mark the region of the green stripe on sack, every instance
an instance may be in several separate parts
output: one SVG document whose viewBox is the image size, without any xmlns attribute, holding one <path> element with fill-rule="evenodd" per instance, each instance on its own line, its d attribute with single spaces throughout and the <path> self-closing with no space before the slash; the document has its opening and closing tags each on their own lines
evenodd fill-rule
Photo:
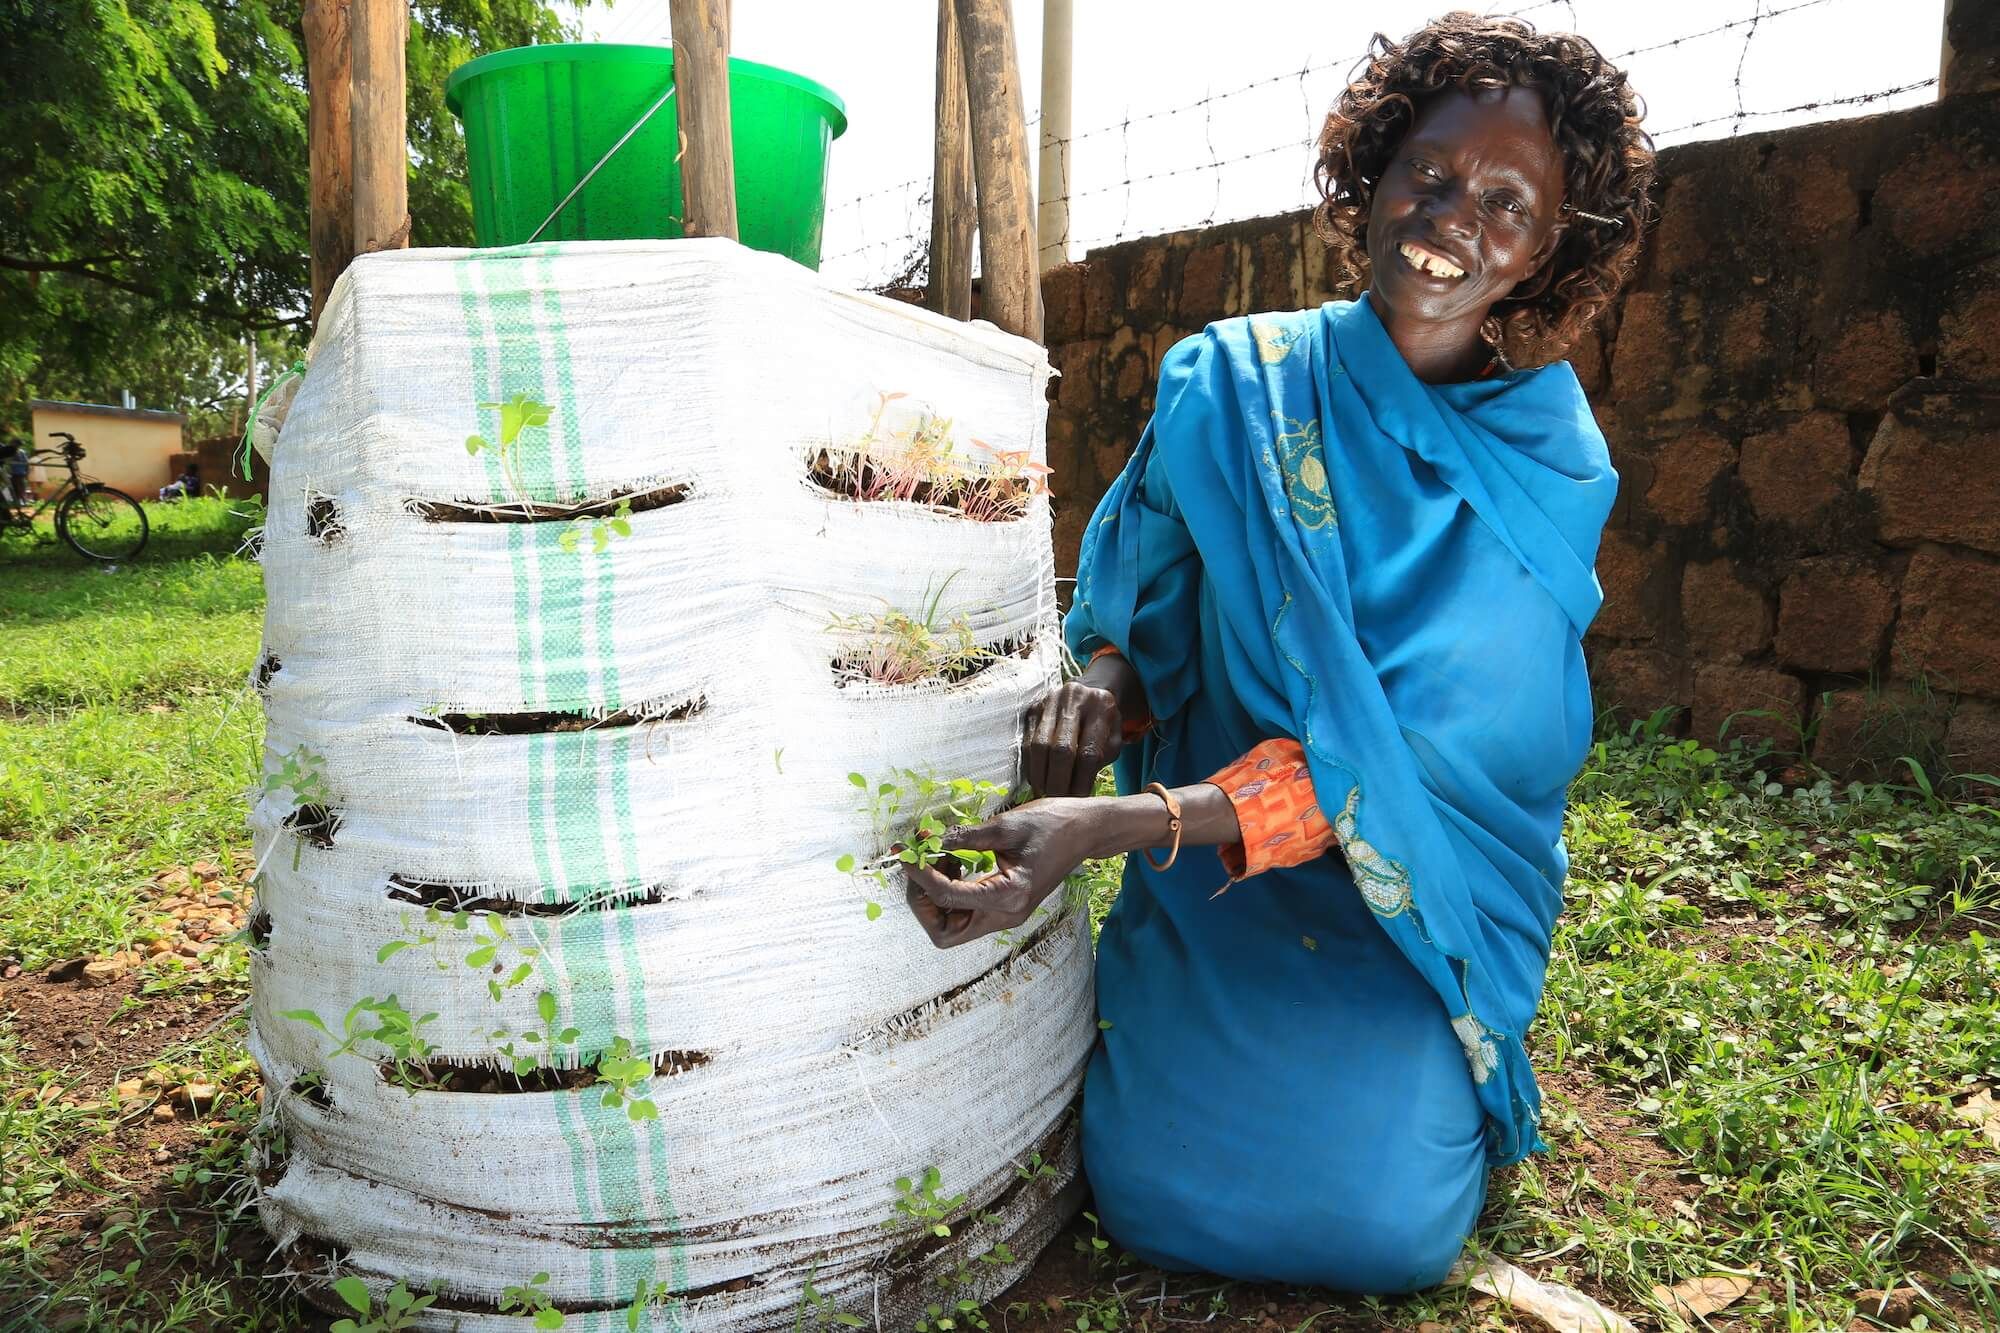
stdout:
<svg viewBox="0 0 2000 1333">
<path fill-rule="evenodd" d="M 533 387 L 525 384 L 519 357 L 507 355 L 525 339 L 534 343 L 534 328 L 519 293 L 523 284 L 522 264 L 512 259 L 471 259 L 457 264 L 473 355 L 474 402 L 500 402 L 517 392 L 540 400 L 540 354 L 529 360 Z M 532 525 L 506 525 L 513 581 L 521 698 L 531 709 L 546 697 L 540 683 L 542 659 L 537 637 L 537 574 L 526 557 L 533 552 Z M 584 1141 L 583 1126 L 572 1097 L 553 1098 L 558 1127 L 569 1155 L 576 1216 L 588 1219 L 598 1214 L 589 1175 L 594 1154 Z M 543 750 L 537 737 L 526 746 L 529 809 L 540 819 L 546 809 Z M 536 871 L 547 899 L 557 896 L 559 867 L 551 862 L 547 839 L 539 826 L 529 830 Z M 491 448 L 486 451 L 492 502 L 503 503 L 520 498 L 511 494 L 512 483 Z M 602 1250 L 589 1251 L 589 1284 L 595 1299 L 609 1299 Z M 569 968 L 553 964 L 552 989 L 561 999 L 575 988 L 561 984 Z M 475 408 L 491 432 L 488 440 L 499 440 L 499 412 Z M 498 374 L 489 362 L 487 344 L 489 337 L 499 350 Z M 482 287 L 501 286 L 504 294 L 481 301 Z M 513 470 L 526 488 L 528 475 L 517 464 Z M 582 1031 L 586 1025 L 572 1016 L 567 1020 Z"/>
<path fill-rule="evenodd" d="M 633 759 L 631 732 L 622 728 L 619 735 L 591 732 L 548 738 L 553 741 L 575 742 L 572 771 L 589 784 L 588 794 L 579 790 L 575 803 L 557 800 L 561 852 L 566 870 L 589 868 L 583 875 L 568 874 L 571 883 L 582 877 L 602 889 L 635 887 L 639 866 L 627 777 Z M 586 1116 L 609 1132 L 608 1114 L 631 1136 L 631 1153 L 621 1159 L 634 1174 L 598 1182 L 608 1212 L 619 1213 L 613 1194 L 624 1204 L 623 1216 L 645 1219 L 649 1231 L 660 1224 L 677 1233 L 669 1246 L 671 1287 L 686 1290 L 687 1270 L 672 1193 L 667 1138 L 661 1121 L 631 1122 L 623 1109 L 585 1104 Z M 557 396 L 550 426 L 552 452 L 560 452 L 576 493 L 583 494 L 588 478 L 572 363 L 553 257 L 544 253 L 537 267 Z M 614 640 L 614 563 L 611 547 L 599 553 L 587 539 L 568 554 L 579 574 L 575 587 L 575 649 L 581 690 L 585 581 L 594 611 L 594 649 L 601 696 L 592 703 L 607 712 L 622 706 Z M 617 988 L 616 1006 L 629 1014 L 629 1037 L 636 1053 L 649 1054 L 657 1047 L 647 1016 L 644 962 L 639 952 L 636 926 L 627 912 L 597 913 L 599 923 L 616 924 L 619 966 L 607 969 Z M 660 1281 L 654 1250 L 623 1249 L 614 1252 L 619 1284 L 626 1293 Z M 640 1134 L 653 1170 L 643 1185 L 636 1175 Z M 598 942 L 607 963 L 614 942 L 600 929 Z M 678 1301 L 667 1312 L 669 1328 L 681 1327 Z M 605 786 L 610 787 L 611 810 L 602 809 Z"/>
</svg>

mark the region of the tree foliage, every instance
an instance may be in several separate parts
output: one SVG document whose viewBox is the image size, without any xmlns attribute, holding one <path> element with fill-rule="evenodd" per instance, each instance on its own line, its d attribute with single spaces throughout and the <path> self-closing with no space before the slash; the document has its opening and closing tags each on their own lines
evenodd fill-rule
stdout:
<svg viewBox="0 0 2000 1333">
<path fill-rule="evenodd" d="M 147 393 L 147 405 L 199 409 L 243 374 L 248 336 L 278 365 L 302 342 L 309 293 L 307 103 L 301 0 L 0 0 L 0 410 L 20 424 L 29 395 L 106 399 L 124 387 Z M 485 51 L 573 37 L 579 0 L 566 0 L 562 11 L 538 0 L 415 0 L 407 53 L 413 244 L 472 243 L 463 141 L 443 102 L 444 81 L 454 67 Z"/>
</svg>

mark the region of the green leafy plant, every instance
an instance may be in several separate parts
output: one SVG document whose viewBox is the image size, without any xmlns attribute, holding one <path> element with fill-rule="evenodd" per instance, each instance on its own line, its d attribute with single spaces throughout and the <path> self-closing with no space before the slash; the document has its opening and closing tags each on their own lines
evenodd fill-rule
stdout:
<svg viewBox="0 0 2000 1333">
<path fill-rule="evenodd" d="M 289 792 L 294 810 L 290 820 L 322 828 L 326 823 L 326 812 L 331 803 L 324 767 L 324 756 L 303 743 L 280 757 L 277 767 L 263 776 L 262 790 L 273 797 Z M 293 870 L 298 870 L 303 848 L 303 840 L 293 848 Z"/>
<path fill-rule="evenodd" d="M 910 396 L 901 392 L 884 392 L 879 394 L 868 427 L 856 441 L 821 449 L 812 461 L 811 474 L 815 483 L 841 496 L 862 501 L 903 501 L 949 510 L 977 522 L 1006 522 L 1025 515 L 1031 497 L 1047 492 L 1051 468 L 1034 462 L 1026 452 L 997 451 L 978 439 L 969 439 L 972 451 L 960 450 L 952 420 L 921 406 L 896 412 L 898 422 L 891 424 L 891 405 Z"/>
<path fill-rule="evenodd" d="M 532 1317 L 534 1328 L 546 1330 L 563 1329 L 566 1316 L 553 1306 L 544 1288 L 551 1276 L 546 1272 L 539 1272 L 532 1277 L 527 1284 L 507 1287 L 503 1291 L 499 1303 L 499 1312 L 503 1314 L 518 1314 Z"/>
<path fill-rule="evenodd" d="M 951 827 L 980 822 L 994 809 L 1011 800 L 1014 793 L 1000 784 L 967 778 L 940 780 L 905 768 L 897 774 L 903 781 L 882 780 L 874 783 L 858 772 L 848 774 L 848 782 L 864 794 L 861 810 L 868 815 L 882 853 L 866 857 L 844 853 L 836 862 L 836 870 L 887 889 L 889 872 L 903 866 L 933 867 L 946 862 L 970 878 L 993 873 L 998 869 L 996 854 L 985 850 L 945 849 L 942 840 Z M 878 900 L 867 899 L 868 919 L 878 919 L 882 913 Z"/>
<path fill-rule="evenodd" d="M 931 595 L 919 616 L 891 607 L 877 613 L 835 616 L 828 625 L 829 632 L 841 635 L 846 645 L 834 665 L 839 680 L 901 686 L 931 679 L 962 680 L 996 658 L 996 652 L 976 641 L 969 617 L 962 613 L 944 620 L 940 607 L 956 571 Z"/>
<path fill-rule="evenodd" d="M 867 1322 L 855 1315 L 840 1311 L 831 1298 L 818 1291 L 814 1283 L 816 1264 L 809 1272 L 805 1280 L 800 1303 L 795 1314 L 794 1327 L 795 1333 L 801 1333 L 808 1327 L 817 1330 L 831 1328 L 862 1328 Z"/>
<path fill-rule="evenodd" d="M 536 945 L 518 943 L 503 916 L 496 912 L 475 913 L 427 906 L 420 925 L 414 925 L 406 912 L 401 922 L 412 937 L 388 940 L 377 951 L 376 962 L 383 963 L 409 947 L 427 947 L 439 971 L 450 971 L 454 965 L 443 947 L 453 933 L 464 935 L 471 946 L 461 959 L 463 966 L 489 975 L 486 982 L 492 1000 L 499 1001 L 505 992 L 531 979 L 542 950 Z M 512 963 L 501 955 L 511 949 Z"/>
<path fill-rule="evenodd" d="M 924 1312 L 914 1322 L 915 1333 L 955 1333 L 961 1326 L 978 1330 L 982 1333 L 988 1333 L 991 1325 L 984 1315 L 978 1302 L 968 1298 L 961 1298 L 955 1302 L 927 1304 Z"/>
<path fill-rule="evenodd" d="M 939 1169 L 931 1165 L 918 1176 L 898 1178 L 894 1183 L 896 1197 L 892 1206 L 894 1215 L 882 1223 L 886 1228 L 899 1229 L 914 1225 L 930 1235 L 947 1239 L 952 1233 L 947 1219 L 965 1203 L 965 1194 L 945 1195 L 940 1193 L 941 1177 Z"/>
<path fill-rule="evenodd" d="M 468 454 L 475 456 L 490 450 L 494 453 L 507 484 L 517 494 L 526 493 L 517 469 L 516 446 L 526 429 L 545 427 L 550 418 L 551 407 L 518 393 L 503 402 L 483 402 L 478 405 L 482 410 L 495 411 L 500 414 L 497 442 L 490 442 L 481 434 L 469 435 L 464 443 Z"/>
<path fill-rule="evenodd" d="M 262 786 L 265 793 L 276 796 L 290 790 L 296 805 L 323 804 L 329 799 L 324 770 L 325 758 L 307 745 L 301 744 L 280 757 L 277 767 L 264 775 Z"/>
<path fill-rule="evenodd" d="M 1089 1259 L 1091 1270 L 1094 1274 L 1110 1261 L 1110 1242 L 1102 1236 L 1100 1220 L 1094 1213 L 1086 1211 L 1081 1215 L 1091 1224 L 1091 1232 L 1089 1236 L 1078 1235 L 1075 1239 L 1075 1249 Z"/>
<path fill-rule="evenodd" d="M 579 1040 L 580 1032 L 574 1027 L 557 1027 L 559 1008 L 557 999 L 553 993 L 545 991 L 538 996 L 537 1007 L 544 1028 L 513 1035 L 502 1029 L 491 1034 L 493 1040 L 502 1043 L 498 1048 L 500 1055 L 507 1060 L 516 1078 L 528 1074 L 543 1063 L 535 1054 L 516 1047 L 517 1040 L 523 1046 L 546 1045 L 551 1052 L 557 1045 L 572 1046 Z"/>
<path fill-rule="evenodd" d="M 565 552 L 574 553 L 579 550 L 585 537 L 590 539 L 592 554 L 602 554 L 614 538 L 626 538 L 632 534 L 631 516 L 632 511 L 630 498 L 621 501 L 615 510 L 609 514 L 597 514 L 580 516 L 570 521 L 558 537 L 558 544 Z"/>
<path fill-rule="evenodd" d="M 629 1119 L 635 1122 L 658 1119 L 658 1111 L 652 1100 L 640 1094 L 655 1071 L 651 1059 L 633 1054 L 633 1044 L 626 1037 L 615 1037 L 609 1049 L 600 1056 L 596 1066 L 597 1078 L 603 1087 L 602 1104 L 607 1107 L 625 1106 Z"/>
<path fill-rule="evenodd" d="M 336 1033 L 315 1011 L 304 1009 L 282 1011 L 279 1016 L 311 1026 L 338 1043 L 327 1054 L 328 1060 L 350 1054 L 361 1055 L 357 1048 L 364 1042 L 373 1041 L 387 1052 L 393 1079 L 412 1091 L 436 1086 L 439 1076 L 429 1063 L 436 1049 L 421 1036 L 423 1027 L 438 1017 L 436 1012 L 414 1017 L 391 995 L 385 998 L 365 997 L 355 1002 L 344 1015 L 340 1032 Z"/>
<path fill-rule="evenodd" d="M 398 1282 L 383 1298 L 379 1308 L 375 1306 L 367 1286 L 359 1278 L 348 1276 L 333 1281 L 332 1288 L 345 1304 L 358 1315 L 358 1319 L 344 1318 L 331 1324 L 330 1333 L 392 1333 L 415 1326 L 418 1316 L 436 1301 L 436 1294 L 414 1295 L 403 1282 Z"/>
<path fill-rule="evenodd" d="M 1024 1181 L 1034 1181 L 1040 1179 L 1051 1179 L 1056 1176 L 1057 1170 L 1053 1163 L 1045 1161 L 1041 1152 L 1034 1152 L 1027 1160 L 1025 1164 L 1019 1163 L 1015 1164 L 1015 1171 L 1018 1178 Z"/>
<path fill-rule="evenodd" d="M 670 1283 L 641 1279 L 637 1285 L 634 1296 L 625 1311 L 625 1321 L 628 1333 L 638 1333 L 649 1308 L 671 1304 L 679 1298 Z"/>
</svg>

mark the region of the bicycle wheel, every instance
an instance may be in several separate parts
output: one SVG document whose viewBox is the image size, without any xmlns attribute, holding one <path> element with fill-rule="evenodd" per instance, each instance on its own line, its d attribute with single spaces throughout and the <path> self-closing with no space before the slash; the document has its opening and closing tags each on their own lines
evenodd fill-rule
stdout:
<svg viewBox="0 0 2000 1333">
<path fill-rule="evenodd" d="M 108 562 L 135 558 L 147 543 L 149 526 L 143 507 L 132 497 L 107 486 L 95 483 L 69 493 L 58 505 L 55 517 L 57 532 L 68 545 L 85 558 Z"/>
</svg>

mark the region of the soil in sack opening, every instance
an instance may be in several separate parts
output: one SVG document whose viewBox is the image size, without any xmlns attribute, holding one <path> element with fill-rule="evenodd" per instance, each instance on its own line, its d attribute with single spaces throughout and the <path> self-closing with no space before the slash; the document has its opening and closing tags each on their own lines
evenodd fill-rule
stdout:
<svg viewBox="0 0 2000 1333">
<path fill-rule="evenodd" d="M 319 849 L 331 849 L 342 822 L 338 812 L 323 804 L 310 803 L 300 806 L 283 820 L 283 826 L 293 831 Z"/>
<path fill-rule="evenodd" d="M 430 1092 L 506 1095 L 576 1091 L 604 1085 L 605 1081 L 594 1066 L 559 1068 L 543 1065 L 519 1073 L 505 1060 L 486 1060 L 468 1064 L 446 1065 L 412 1060 L 376 1062 L 380 1080 L 415 1094 Z M 714 1058 L 708 1051 L 666 1050 L 651 1055 L 652 1077 L 674 1077 L 711 1064 Z"/>
<path fill-rule="evenodd" d="M 601 717 L 574 710 L 554 710 L 516 713 L 449 713 L 409 716 L 407 720 L 417 726 L 469 736 L 510 736 L 571 733 L 636 726 L 641 724 L 683 721 L 701 714 L 708 704 L 703 696 L 664 708 L 644 706 L 634 709 L 621 709 Z"/>
<path fill-rule="evenodd" d="M 856 628 L 851 617 L 836 623 L 835 631 L 859 633 L 863 638 L 862 650 L 833 658 L 831 666 L 837 687 L 868 685 L 894 687 L 935 683 L 949 688 L 970 681 L 1003 661 L 1028 659 L 1034 652 L 1036 639 L 1026 635 L 990 646 L 973 643 L 959 620 L 941 627 L 920 623 L 898 612 L 872 618 L 880 627 Z"/>
<path fill-rule="evenodd" d="M 818 490 L 845 500 L 860 502 L 906 502 L 978 523 L 1007 523 L 1026 517 L 1032 497 L 1046 492 L 1045 474 L 1026 464 L 1022 473 L 928 471 L 863 453 L 821 449 L 806 458 L 806 479 Z"/>
<path fill-rule="evenodd" d="M 589 912 L 614 911 L 657 905 L 669 901 L 673 893 L 667 885 L 655 884 L 634 889 L 591 893 L 588 897 L 553 902 L 481 894 L 478 887 L 426 881 L 398 874 L 389 877 L 388 899 L 449 913 L 494 914 L 506 918 L 535 918 L 558 919 Z"/>
<path fill-rule="evenodd" d="M 338 507 L 331 497 L 319 494 L 309 494 L 305 508 L 306 534 L 309 539 L 328 546 L 345 536 L 345 529 L 340 516 Z"/>
<path fill-rule="evenodd" d="M 580 519 L 607 518 L 643 513 L 681 503 L 693 493 L 692 483 L 680 482 L 641 491 L 619 491 L 608 496 L 561 503 L 525 501 L 506 503 L 411 499 L 405 505 L 415 515 L 432 523 L 480 523 L 513 524 L 574 521 Z"/>
</svg>

